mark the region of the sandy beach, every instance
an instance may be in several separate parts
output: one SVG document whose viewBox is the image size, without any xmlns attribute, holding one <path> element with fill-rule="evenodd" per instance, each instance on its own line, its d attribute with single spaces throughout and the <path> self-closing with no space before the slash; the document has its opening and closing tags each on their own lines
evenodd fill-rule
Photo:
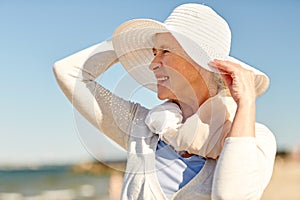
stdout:
<svg viewBox="0 0 300 200">
<path fill-rule="evenodd" d="M 262 200 L 299 200 L 300 198 L 300 159 L 298 155 L 298 157 L 288 156 L 285 157 L 277 156 L 271 181 L 266 189 L 262 198 Z"/>
</svg>

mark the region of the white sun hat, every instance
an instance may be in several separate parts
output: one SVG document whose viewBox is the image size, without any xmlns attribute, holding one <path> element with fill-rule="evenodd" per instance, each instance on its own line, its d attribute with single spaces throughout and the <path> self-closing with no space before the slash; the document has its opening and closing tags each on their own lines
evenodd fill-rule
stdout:
<svg viewBox="0 0 300 200">
<path fill-rule="evenodd" d="M 230 57 L 231 37 L 231 32 L 227 22 L 210 7 L 200 4 L 194 4 L 190 3 L 181 5 L 176 8 L 165 21 L 164 23 L 150 19 L 136 19 L 127 21 L 118 27 L 113 34 L 112 43 L 117 56 L 120 62 L 128 72 L 137 82 L 150 89 L 156 92 L 156 87 L 157 81 L 153 73 L 148 67 L 154 58 L 152 50 L 154 46 L 154 34 L 167 32 L 172 34 L 184 50 L 197 64 L 206 69 L 213 72 L 219 73 L 216 69 L 209 67 L 208 62 L 214 59 L 229 60 L 238 63 L 243 67 L 252 70 L 255 74 L 256 94 L 258 96 L 265 92 L 269 85 L 269 79 L 267 75 L 262 72 L 231 56 Z"/>
</svg>

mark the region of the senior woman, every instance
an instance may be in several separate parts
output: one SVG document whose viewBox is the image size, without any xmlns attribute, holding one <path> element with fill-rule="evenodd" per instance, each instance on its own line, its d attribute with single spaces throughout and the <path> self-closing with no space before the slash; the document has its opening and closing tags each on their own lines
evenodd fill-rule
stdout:
<svg viewBox="0 0 300 200">
<path fill-rule="evenodd" d="M 127 21 L 117 28 L 111 40 L 96 45 L 56 62 L 54 66 L 55 75 L 62 90 L 80 113 L 99 130 L 117 143 L 128 152 L 126 171 L 122 190 L 121 199 L 260 199 L 271 177 L 276 149 L 274 136 L 266 126 L 255 122 L 255 99 L 267 89 L 269 81 L 266 75 L 242 62 L 229 56 L 231 35 L 229 27 L 225 20 L 209 7 L 198 4 L 185 4 L 176 8 L 164 23 L 152 20 L 140 19 Z M 157 92 L 158 98 L 167 102 L 150 110 L 138 104 L 121 99 L 97 83 L 95 79 L 103 73 L 116 62 L 120 62 L 132 77 L 144 86 Z"/>
</svg>

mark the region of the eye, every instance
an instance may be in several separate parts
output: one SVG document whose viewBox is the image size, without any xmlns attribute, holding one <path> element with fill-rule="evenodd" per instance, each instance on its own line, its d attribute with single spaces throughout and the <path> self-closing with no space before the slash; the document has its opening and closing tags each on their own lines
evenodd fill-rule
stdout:
<svg viewBox="0 0 300 200">
<path fill-rule="evenodd" d="M 171 52 L 167 49 L 163 49 L 163 53 L 169 53 Z"/>
</svg>

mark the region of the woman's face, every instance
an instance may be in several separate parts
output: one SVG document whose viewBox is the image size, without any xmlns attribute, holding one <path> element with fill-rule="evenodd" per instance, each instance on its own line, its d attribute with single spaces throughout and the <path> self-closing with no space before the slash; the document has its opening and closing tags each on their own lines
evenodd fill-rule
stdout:
<svg viewBox="0 0 300 200">
<path fill-rule="evenodd" d="M 199 67 L 189 58 L 176 40 L 170 33 L 160 33 L 155 35 L 153 51 L 154 58 L 150 66 L 150 68 L 153 72 L 157 80 L 157 88 L 158 98 L 162 100 L 167 99 L 171 99 L 177 101 L 181 101 L 188 96 L 190 98 L 194 98 L 198 97 L 198 92 L 203 93 L 207 92 L 207 88 L 205 83 L 199 71 Z"/>
</svg>

